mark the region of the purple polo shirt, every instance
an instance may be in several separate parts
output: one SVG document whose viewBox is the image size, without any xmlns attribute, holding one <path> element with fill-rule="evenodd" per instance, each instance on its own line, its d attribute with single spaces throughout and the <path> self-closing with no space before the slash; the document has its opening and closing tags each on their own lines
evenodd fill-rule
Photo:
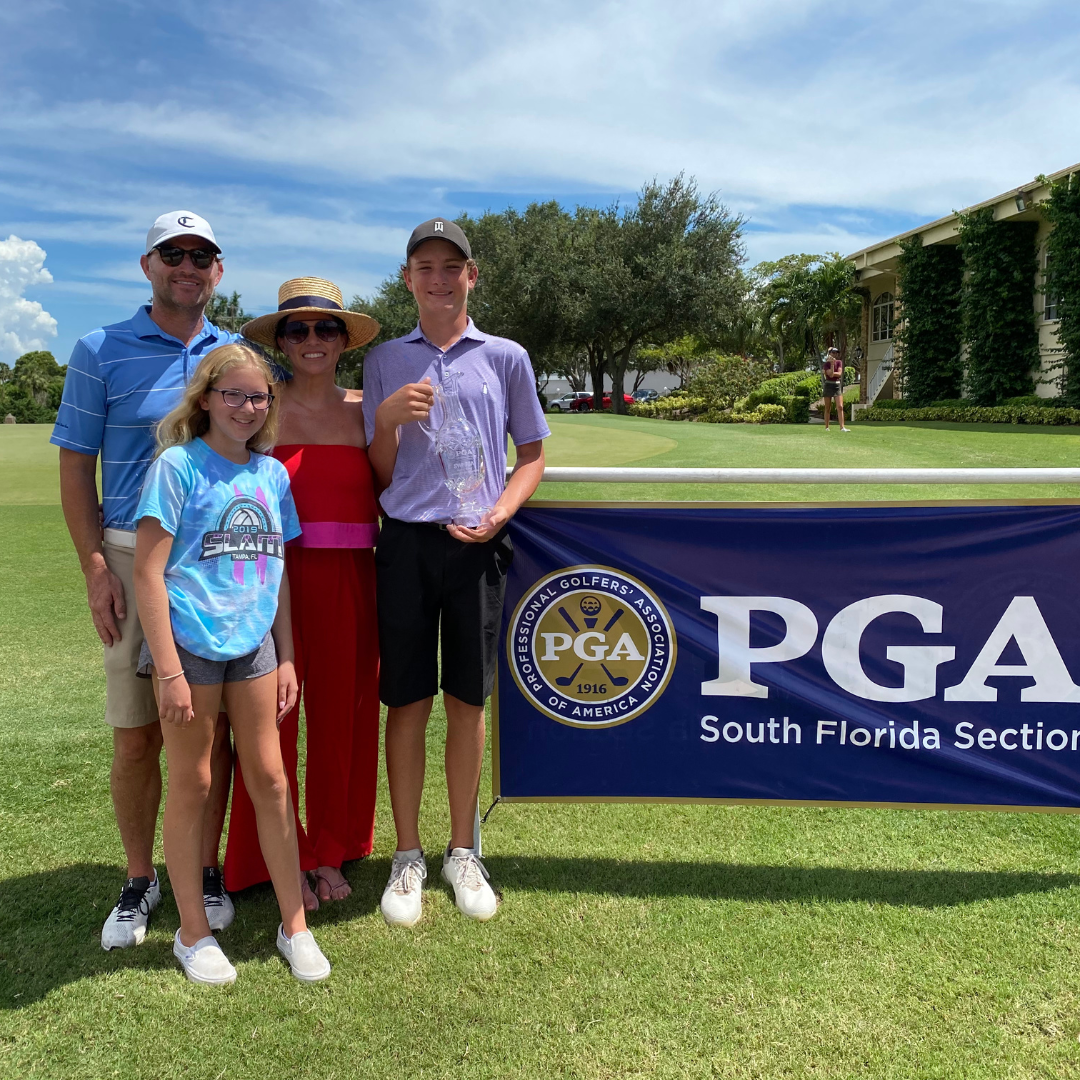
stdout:
<svg viewBox="0 0 1080 1080">
<path fill-rule="evenodd" d="M 518 446 L 541 440 L 551 435 L 536 393 L 532 368 L 527 353 L 518 343 L 480 332 L 470 319 L 462 337 L 444 353 L 426 338 L 418 325 L 411 334 L 378 345 L 365 356 L 363 410 L 368 437 L 375 432 L 375 411 L 384 400 L 405 385 L 429 377 L 434 385 L 440 383 L 447 368 L 459 371 L 458 389 L 464 415 L 479 431 L 483 444 L 486 467 L 485 483 L 477 495 L 483 504 L 493 506 L 503 491 L 507 460 L 506 435 Z M 445 485 L 443 471 L 433 445 L 433 438 L 415 421 L 402 426 L 392 482 L 379 499 L 386 515 L 404 521 L 449 523 L 458 504 Z"/>
</svg>

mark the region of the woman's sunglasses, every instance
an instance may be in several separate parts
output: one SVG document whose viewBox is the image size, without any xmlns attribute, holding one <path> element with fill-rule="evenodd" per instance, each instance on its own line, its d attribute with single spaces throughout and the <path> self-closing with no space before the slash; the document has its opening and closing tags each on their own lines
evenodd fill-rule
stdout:
<svg viewBox="0 0 1080 1080">
<path fill-rule="evenodd" d="M 299 321 L 291 321 L 286 323 L 280 334 L 289 343 L 297 345 L 306 341 L 309 335 L 309 330 L 314 329 L 316 336 L 324 342 L 332 342 L 345 332 L 339 323 L 334 320 L 321 320 L 312 325 Z"/>
<path fill-rule="evenodd" d="M 190 256 L 192 264 L 196 269 L 204 270 L 210 267 L 217 257 L 217 253 L 206 249 L 198 249 L 190 250 L 174 246 L 163 246 L 155 248 L 165 265 L 172 267 L 179 267 L 186 256 Z"/>
<path fill-rule="evenodd" d="M 226 405 L 233 408 L 241 408 L 249 399 L 257 411 L 266 411 L 274 399 L 274 394 L 262 392 L 249 395 L 235 389 L 220 389 L 216 387 L 210 387 L 212 391 L 220 393 Z"/>
</svg>

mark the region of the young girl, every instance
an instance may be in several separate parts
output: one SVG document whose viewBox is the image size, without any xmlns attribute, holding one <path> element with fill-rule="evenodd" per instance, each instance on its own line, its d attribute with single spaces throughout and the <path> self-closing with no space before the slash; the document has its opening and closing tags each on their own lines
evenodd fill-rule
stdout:
<svg viewBox="0 0 1080 1080">
<path fill-rule="evenodd" d="M 276 943 L 297 978 L 310 982 L 327 978 L 331 968 L 306 927 L 299 877 L 298 851 L 290 793 L 282 763 L 277 724 L 293 706 L 297 692 L 283 543 L 301 534 L 284 466 L 264 453 L 273 444 L 276 426 L 272 373 L 262 357 L 247 346 L 232 344 L 213 349 L 200 363 L 181 403 L 158 426 L 159 455 L 148 470 L 136 514 L 135 588 L 146 639 L 140 659 L 140 673 L 154 678 L 169 773 L 163 832 L 166 860 L 181 919 L 173 950 L 190 981 L 218 985 L 234 982 L 237 973 L 211 935 L 203 905 L 201 838 L 210 782 L 210 757 L 218 708 L 226 709 L 258 822 L 259 839 L 282 915 Z"/>
</svg>

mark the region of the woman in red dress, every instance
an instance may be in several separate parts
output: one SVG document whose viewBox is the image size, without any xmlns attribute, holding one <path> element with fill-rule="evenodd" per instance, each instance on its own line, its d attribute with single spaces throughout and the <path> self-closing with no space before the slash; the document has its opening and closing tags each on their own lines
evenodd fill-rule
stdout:
<svg viewBox="0 0 1080 1080">
<path fill-rule="evenodd" d="M 379 740 L 378 653 L 373 549 L 378 536 L 377 509 L 361 408 L 362 392 L 336 386 L 335 371 L 341 352 L 369 342 L 379 331 L 378 323 L 366 316 L 344 310 L 340 291 L 330 281 L 302 277 L 280 286 L 278 311 L 247 323 L 241 332 L 252 341 L 278 347 L 290 360 L 294 377 L 282 390 L 279 442 L 272 453 L 287 467 L 303 534 L 285 548 L 290 583 L 297 675 L 305 711 L 307 746 L 305 781 L 306 829 L 296 820 L 305 908 L 317 910 L 320 900 L 343 900 L 352 891 L 340 868 L 345 861 L 364 857 L 372 851 Z M 236 891 L 269 879 L 259 845 L 253 808 L 237 767 L 224 868 L 226 888 Z M 280 726 L 282 752 L 293 793 L 293 805 L 298 808 L 297 750 L 300 698 Z M 315 878 L 316 892 L 312 892 L 306 872 Z"/>
</svg>

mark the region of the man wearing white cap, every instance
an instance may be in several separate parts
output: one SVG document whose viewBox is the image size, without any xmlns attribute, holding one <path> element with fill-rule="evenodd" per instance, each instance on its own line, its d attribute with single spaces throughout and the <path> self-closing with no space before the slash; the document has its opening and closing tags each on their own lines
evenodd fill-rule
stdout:
<svg viewBox="0 0 1080 1080">
<path fill-rule="evenodd" d="M 144 939 L 149 914 L 160 899 L 160 885 L 151 859 L 161 793 L 160 754 L 163 739 L 151 684 L 135 675 L 143 634 L 135 604 L 133 574 L 135 539 L 134 514 L 143 478 L 155 452 L 154 425 L 176 405 L 203 354 L 239 338 L 210 324 L 202 314 L 222 276 L 221 252 L 208 221 L 186 210 L 161 215 L 150 229 L 140 266 L 152 286 L 152 304 L 141 307 L 131 319 L 96 329 L 76 343 L 68 366 L 62 400 L 51 441 L 60 447 L 60 483 L 64 515 L 84 573 L 93 623 L 104 646 L 107 723 L 113 728 L 112 799 L 127 863 L 127 881 L 101 932 L 103 949 L 136 945 Z M 204 900 L 212 929 L 223 929 L 233 918 L 232 904 L 221 885 L 217 855 L 228 795 L 231 760 L 227 724 L 221 720 L 211 767 L 211 816 L 203 833 Z M 100 526 L 96 468 L 101 455 L 103 532 Z"/>
</svg>

